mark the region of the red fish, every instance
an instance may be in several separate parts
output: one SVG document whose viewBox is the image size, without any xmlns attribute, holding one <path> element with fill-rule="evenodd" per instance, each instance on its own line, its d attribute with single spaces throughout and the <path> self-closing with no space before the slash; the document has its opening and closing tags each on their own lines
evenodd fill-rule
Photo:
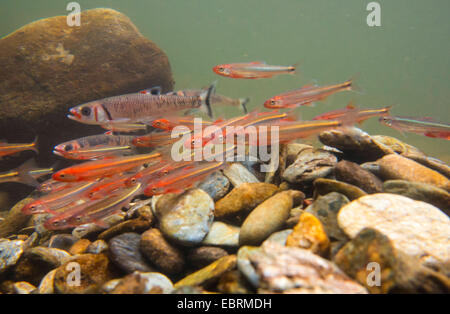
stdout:
<svg viewBox="0 0 450 314">
<path fill-rule="evenodd" d="M 342 91 L 348 90 L 352 90 L 352 79 L 351 79 L 342 83 L 325 86 L 320 86 L 306 85 L 299 89 L 280 94 L 269 99 L 265 101 L 264 106 L 267 108 L 277 109 L 278 108 L 294 108 L 305 105 L 310 105 L 316 101 L 322 100 L 335 93 Z"/>
<path fill-rule="evenodd" d="M 210 174 L 226 165 L 224 161 L 218 162 L 196 162 L 189 166 L 175 170 L 158 180 L 151 183 L 145 188 L 144 193 L 146 196 L 150 196 L 168 193 L 179 193 L 192 186 L 197 182 L 205 178 Z"/>
<path fill-rule="evenodd" d="M 103 134 L 97 135 L 89 136 L 66 142 L 65 142 L 54 147 L 53 153 L 68 159 L 86 160 L 95 159 L 100 159 L 107 156 L 117 156 L 133 152 L 132 149 L 132 141 L 134 136 Z"/>
<path fill-rule="evenodd" d="M 450 125 L 442 122 L 438 122 L 431 118 L 417 118 L 394 116 L 384 116 L 378 120 L 385 125 L 398 130 L 402 132 L 410 132 L 420 134 L 428 137 L 435 138 L 439 138 L 443 139 L 450 140 Z"/>
<path fill-rule="evenodd" d="M 241 63 L 223 64 L 213 67 L 213 72 L 219 75 L 231 78 L 242 79 L 251 79 L 270 78 L 276 75 L 285 74 L 294 74 L 296 70 L 295 65 L 289 66 L 278 66 L 268 65 L 264 62 L 256 61 L 257 62 Z"/>
<path fill-rule="evenodd" d="M 60 181 L 70 182 L 77 181 L 95 180 L 99 178 L 109 177 L 117 174 L 135 169 L 146 163 L 159 160 L 161 153 L 152 153 L 150 154 L 144 154 L 121 157 L 107 158 L 100 160 L 90 161 L 79 164 L 60 170 L 53 175 L 53 179 Z"/>
<path fill-rule="evenodd" d="M 389 112 L 392 106 L 388 106 L 383 108 L 377 109 L 361 109 L 357 108 L 352 105 L 348 105 L 347 108 L 334 110 L 317 116 L 312 119 L 315 120 L 334 120 L 339 119 L 346 116 L 346 115 L 353 114 L 356 122 L 361 123 L 366 120 L 373 117 L 380 116 L 385 116 L 389 115 Z"/>
<path fill-rule="evenodd" d="M 23 151 L 30 150 L 34 151 L 34 152 L 38 153 L 37 144 L 37 137 L 32 143 L 26 144 L 19 144 L 7 143 L 3 141 L 0 141 L 0 159 L 5 156 L 12 155 Z"/>
</svg>

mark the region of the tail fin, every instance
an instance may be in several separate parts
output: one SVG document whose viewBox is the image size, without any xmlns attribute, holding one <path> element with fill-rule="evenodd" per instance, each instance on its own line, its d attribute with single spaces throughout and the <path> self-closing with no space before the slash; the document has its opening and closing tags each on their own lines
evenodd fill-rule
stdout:
<svg viewBox="0 0 450 314">
<path fill-rule="evenodd" d="M 36 154 L 39 154 L 39 151 L 37 147 L 38 141 L 38 136 L 36 136 L 34 140 L 31 144 L 31 151 L 32 149 L 35 153 L 36 151 Z"/>
<path fill-rule="evenodd" d="M 239 98 L 239 101 L 244 113 L 247 114 L 248 112 L 247 106 L 246 106 L 247 104 L 250 100 L 250 98 Z"/>
<path fill-rule="evenodd" d="M 202 100 L 202 105 L 201 110 L 207 113 L 209 117 L 213 118 L 213 114 L 210 101 L 211 99 L 211 94 L 212 96 L 215 92 L 215 90 L 217 83 L 217 81 L 214 81 L 205 92 L 200 95 L 200 96 Z"/>
<path fill-rule="evenodd" d="M 35 187 L 39 186 L 39 182 L 33 177 L 29 174 L 29 171 L 33 169 L 38 168 L 34 159 L 30 159 L 17 168 L 18 174 L 19 172 L 20 181 L 21 183 Z"/>
<path fill-rule="evenodd" d="M 359 79 L 360 75 L 360 73 L 358 73 L 353 76 L 353 77 L 346 81 L 346 83 L 349 83 L 349 90 L 350 90 L 359 94 L 364 94 L 364 92 L 362 88 L 359 85 L 355 84 L 355 81 Z"/>
</svg>

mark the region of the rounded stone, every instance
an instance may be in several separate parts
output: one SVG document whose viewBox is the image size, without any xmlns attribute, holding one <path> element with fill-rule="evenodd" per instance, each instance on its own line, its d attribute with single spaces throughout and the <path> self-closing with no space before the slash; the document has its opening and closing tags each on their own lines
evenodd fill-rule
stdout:
<svg viewBox="0 0 450 314">
<path fill-rule="evenodd" d="M 243 213 L 247 213 L 253 209 L 258 205 L 273 195 L 278 191 L 278 187 L 275 185 L 267 183 L 244 183 L 230 192 L 223 198 L 216 202 L 215 207 L 215 217 L 220 218 L 229 217 Z"/>
<path fill-rule="evenodd" d="M 346 160 L 342 160 L 336 164 L 334 171 L 337 180 L 345 182 L 356 186 L 360 188 L 369 194 L 374 193 L 378 193 L 382 191 L 382 181 L 372 173 L 362 168 L 357 164 Z"/>
<path fill-rule="evenodd" d="M 141 235 L 140 246 L 141 252 L 147 257 L 149 261 L 165 274 L 172 275 L 179 273 L 183 270 L 185 263 L 184 257 L 181 251 L 166 240 L 158 229 L 154 228 L 145 232 Z"/>
<path fill-rule="evenodd" d="M 57 268 L 54 279 L 54 285 L 56 292 L 65 294 L 96 293 L 104 283 L 111 279 L 111 276 L 109 268 L 109 259 L 103 254 L 84 254 L 78 256 Z M 74 272 L 78 270 L 80 275 L 78 283 Z"/>
<path fill-rule="evenodd" d="M 135 271 L 148 272 L 152 272 L 153 270 L 147 263 L 144 258 L 140 250 L 140 242 L 141 236 L 136 233 L 124 233 L 111 239 L 108 244 L 109 248 L 110 256 L 112 262 L 118 267 L 127 273 L 132 273 Z"/>
<path fill-rule="evenodd" d="M 191 189 L 179 196 L 171 207 L 165 208 L 160 217 L 160 229 L 162 233 L 170 239 L 183 245 L 190 246 L 200 243 L 205 237 L 209 231 L 214 218 L 214 203 L 211 197 L 204 191 L 200 189 Z"/>
<path fill-rule="evenodd" d="M 289 216 L 290 211 L 293 207 L 295 203 L 301 202 L 304 198 L 303 192 L 292 190 L 279 192 L 256 207 L 247 217 L 241 227 L 239 235 L 239 245 L 258 245 L 261 243 L 274 232 L 280 230 Z"/>
<path fill-rule="evenodd" d="M 349 237 L 354 238 L 363 228 L 372 228 L 378 230 L 389 238 L 395 248 L 402 251 L 406 254 L 420 258 L 425 264 L 438 266 L 449 262 L 450 256 L 450 218 L 437 208 L 424 202 L 418 201 L 399 195 L 384 193 L 380 193 L 362 197 L 344 206 L 338 213 L 338 221 L 339 225 Z"/>
</svg>

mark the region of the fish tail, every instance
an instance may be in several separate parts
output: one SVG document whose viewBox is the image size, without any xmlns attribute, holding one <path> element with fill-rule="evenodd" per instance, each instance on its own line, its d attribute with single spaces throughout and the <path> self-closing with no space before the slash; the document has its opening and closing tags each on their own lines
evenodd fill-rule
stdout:
<svg viewBox="0 0 450 314">
<path fill-rule="evenodd" d="M 214 81 L 209 87 L 206 91 L 201 94 L 200 97 L 202 101 L 202 105 L 201 110 L 207 113 L 209 117 L 213 118 L 213 114 L 211 106 L 211 96 L 215 93 L 215 89 L 217 84 L 217 81 Z"/>
<path fill-rule="evenodd" d="M 297 69 L 299 64 L 299 62 L 298 62 L 294 64 L 289 67 L 288 72 L 289 74 L 293 75 L 297 75 L 298 73 Z"/>
<path fill-rule="evenodd" d="M 38 136 L 36 136 L 34 140 L 31 144 L 30 148 L 35 152 L 37 153 L 35 154 L 39 154 L 39 151 L 37 146 L 38 144 Z"/>
<path fill-rule="evenodd" d="M 17 168 L 19 175 L 20 181 L 21 183 L 35 187 L 39 186 L 39 182 L 29 174 L 29 171 L 33 169 L 38 168 L 34 159 L 30 159 Z"/>
<path fill-rule="evenodd" d="M 360 86 L 354 83 L 360 76 L 360 74 L 358 73 L 354 75 L 352 75 L 354 76 L 345 82 L 343 84 L 346 90 L 350 90 L 359 94 L 364 94 L 364 92 Z"/>
<path fill-rule="evenodd" d="M 241 107 L 242 107 L 243 112 L 246 114 L 248 113 L 247 104 L 250 100 L 250 98 L 239 98 L 239 102 Z"/>
</svg>

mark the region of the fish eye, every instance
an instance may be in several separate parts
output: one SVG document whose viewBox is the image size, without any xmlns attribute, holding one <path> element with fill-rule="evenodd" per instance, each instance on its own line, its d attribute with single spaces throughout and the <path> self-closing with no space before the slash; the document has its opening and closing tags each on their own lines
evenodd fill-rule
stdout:
<svg viewBox="0 0 450 314">
<path fill-rule="evenodd" d="M 75 218 L 77 222 L 80 222 L 82 220 L 81 216 L 79 216 Z"/>
<path fill-rule="evenodd" d="M 155 187 L 153 187 L 152 190 L 152 192 L 156 193 L 157 192 L 157 188 Z"/>
<path fill-rule="evenodd" d="M 225 68 L 224 67 L 220 67 L 219 66 L 218 71 L 223 72 L 225 71 Z"/>
<path fill-rule="evenodd" d="M 64 149 L 65 151 L 69 151 L 73 149 L 73 146 L 70 144 L 69 144 L 65 146 Z"/>
<path fill-rule="evenodd" d="M 53 226 L 58 226 L 60 223 L 60 221 L 55 221 L 53 222 L 52 223 Z"/>
<path fill-rule="evenodd" d="M 81 110 L 81 114 L 85 116 L 89 116 L 91 113 L 91 109 L 88 107 L 83 107 Z"/>
</svg>

